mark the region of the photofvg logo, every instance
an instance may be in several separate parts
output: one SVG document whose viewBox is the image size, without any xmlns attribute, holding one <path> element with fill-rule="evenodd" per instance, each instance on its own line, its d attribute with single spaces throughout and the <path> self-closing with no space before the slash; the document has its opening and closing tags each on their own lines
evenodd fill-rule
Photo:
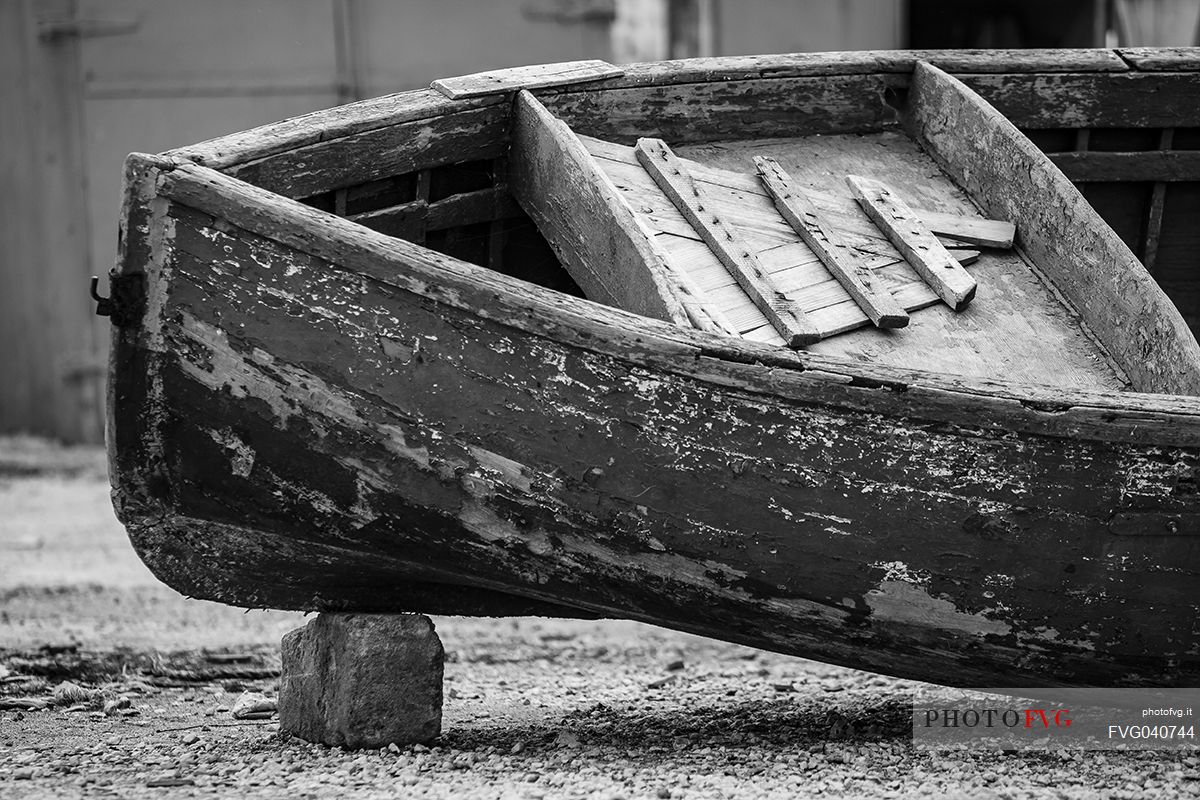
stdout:
<svg viewBox="0 0 1200 800">
<path fill-rule="evenodd" d="M 1197 750 L 1195 709 L 1200 708 L 1200 689 L 1128 689 L 992 688 L 969 690 L 929 687 L 914 694 L 912 725 L 914 746 L 930 749 L 1112 749 Z"/>
</svg>

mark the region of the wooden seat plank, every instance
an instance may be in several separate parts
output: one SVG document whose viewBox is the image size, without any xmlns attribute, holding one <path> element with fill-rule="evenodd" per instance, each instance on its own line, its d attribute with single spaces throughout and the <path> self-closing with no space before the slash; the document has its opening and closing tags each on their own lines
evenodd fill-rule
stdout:
<svg viewBox="0 0 1200 800">
<path fill-rule="evenodd" d="M 536 65 L 476 73 L 463 76 L 434 80 L 430 87 L 450 99 L 472 98 L 524 89 L 553 87 L 595 81 L 624 75 L 624 70 L 602 60 L 582 60 L 578 61 Z"/>
<path fill-rule="evenodd" d="M 974 297 L 977 286 L 975 279 L 966 271 L 900 197 L 883 183 L 867 178 L 851 175 L 846 177 L 846 182 L 864 210 L 943 300 L 956 311 L 964 309 Z"/>
<path fill-rule="evenodd" d="M 822 216 L 813 203 L 774 159 L 755 156 L 754 162 L 764 185 L 772 197 L 779 212 L 809 246 L 838 282 L 842 284 L 874 325 L 883 328 L 899 328 L 907 326 L 909 318 L 887 291 L 876 283 L 871 270 L 862 263 L 862 259 Z"/>
<path fill-rule="evenodd" d="M 936 236 L 974 247 L 985 247 L 1001 249 L 1012 248 L 1016 232 L 1015 226 L 1010 222 L 938 212 L 921 209 L 913 209 L 914 213 Z"/>
<path fill-rule="evenodd" d="M 638 160 L 654 180 L 692 225 L 735 278 L 756 305 L 778 330 L 789 346 L 796 347 L 818 341 L 821 336 L 798 305 L 777 289 L 768 274 L 739 233 L 710 208 L 706 212 L 705 203 L 709 201 L 707 189 L 702 191 L 667 145 L 659 139 L 639 139 L 634 149 Z"/>
</svg>

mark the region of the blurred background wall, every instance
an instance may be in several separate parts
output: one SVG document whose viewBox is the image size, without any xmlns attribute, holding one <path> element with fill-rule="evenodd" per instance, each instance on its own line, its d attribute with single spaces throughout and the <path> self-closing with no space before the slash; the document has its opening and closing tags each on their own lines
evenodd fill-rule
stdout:
<svg viewBox="0 0 1200 800">
<path fill-rule="evenodd" d="M 0 278 L 0 433 L 27 432 L 73 441 L 100 441 L 109 322 L 95 316 L 86 289 L 88 275 L 106 273 L 115 255 L 122 160 L 129 151 L 156 152 L 356 99 L 427 85 L 434 78 L 523 64 L 593 58 L 622 62 L 711 55 L 913 47 L 1063 47 L 1117 44 L 1192 44 L 1200 3 L 1190 0 L 785 0 L 202 0 L 0 0 Z"/>
</svg>

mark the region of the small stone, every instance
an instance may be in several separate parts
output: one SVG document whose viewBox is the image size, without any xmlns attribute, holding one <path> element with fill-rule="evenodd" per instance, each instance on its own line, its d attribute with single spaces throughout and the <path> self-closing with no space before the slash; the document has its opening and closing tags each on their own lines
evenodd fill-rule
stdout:
<svg viewBox="0 0 1200 800">
<path fill-rule="evenodd" d="M 775 692 L 785 693 L 796 692 L 795 687 L 793 683 L 787 682 L 789 683 L 775 683 L 771 685 Z"/>
<path fill-rule="evenodd" d="M 401 752 L 401 748 L 399 746 L 396 742 L 392 742 L 387 745 L 387 751 L 393 754 L 397 754 Z"/>
<path fill-rule="evenodd" d="M 525 742 L 516 742 L 512 747 L 509 752 L 513 755 L 519 754 L 524 750 L 525 746 Z"/>
<path fill-rule="evenodd" d="M 279 703 L 281 730 L 308 741 L 350 748 L 378 749 L 388 745 L 428 741 L 440 735 L 444 649 L 428 617 L 414 614 L 336 614 L 321 614 L 304 627 L 285 635 L 282 645 L 282 670 Z"/>
<path fill-rule="evenodd" d="M 685 668 L 685 661 L 682 659 L 675 659 L 666 664 L 665 668 L 668 672 L 681 670 Z"/>
<path fill-rule="evenodd" d="M 53 691 L 53 698 L 56 705 L 62 706 L 85 707 L 94 702 L 98 702 L 103 696 L 100 690 L 85 688 L 68 681 L 64 681 Z"/>
<path fill-rule="evenodd" d="M 662 800 L 669 800 L 671 796 L 671 792 L 668 788 L 660 787 L 656 793 L 656 797 Z"/>
<path fill-rule="evenodd" d="M 12 774 L 12 778 L 15 780 L 31 780 L 34 775 L 34 770 L 30 768 L 16 769 Z"/>
<path fill-rule="evenodd" d="M 531 783 L 537 782 L 541 778 L 541 774 L 536 772 L 528 772 L 524 777 L 525 781 Z"/>
<path fill-rule="evenodd" d="M 183 745 L 189 746 L 194 744 L 198 742 L 200 738 L 197 734 L 193 733 L 189 733 L 182 737 L 181 741 Z"/>
<path fill-rule="evenodd" d="M 105 702 L 103 708 L 103 713 L 110 716 L 115 714 L 121 710 L 130 708 L 132 704 L 131 700 L 127 695 L 123 695 L 118 698 Z"/>
<path fill-rule="evenodd" d="M 652 689 L 660 689 L 677 681 L 679 677 L 676 675 L 670 675 L 650 682 L 647 684 L 647 688 Z"/>
<path fill-rule="evenodd" d="M 232 709 L 232 716 L 236 719 L 269 719 L 276 713 L 278 705 L 276 699 L 267 697 L 263 694 L 247 691 L 242 694 L 235 703 Z"/>
<path fill-rule="evenodd" d="M 577 735 L 568 731 L 561 731 L 556 736 L 554 742 L 555 746 L 561 748 L 576 748 L 580 746 L 580 741 Z"/>
</svg>

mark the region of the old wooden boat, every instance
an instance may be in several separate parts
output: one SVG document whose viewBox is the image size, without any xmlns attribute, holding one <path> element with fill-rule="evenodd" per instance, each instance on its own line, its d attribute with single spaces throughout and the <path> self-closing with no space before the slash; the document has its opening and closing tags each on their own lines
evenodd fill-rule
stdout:
<svg viewBox="0 0 1200 800">
<path fill-rule="evenodd" d="M 157 156 L 129 157 L 122 243 L 106 309 L 114 320 L 108 431 L 115 505 L 141 557 L 164 582 L 189 595 L 248 607 L 498 615 L 528 613 L 629 618 L 868 670 L 959 685 L 1195 685 L 1200 679 L 1200 511 L 1200 349 L 1177 310 L 1130 250 L 1067 179 L 1133 181 L 1150 196 L 1147 225 L 1158 239 L 1174 236 L 1159 187 L 1200 176 L 1194 153 L 1169 147 L 1200 128 L 1200 60 L 1188 51 L 1071 51 L 812 54 L 611 67 L 590 62 L 472 76 L 302 117 Z M 1015 223 L 1017 249 L 980 248 L 966 274 L 978 285 L 949 302 L 853 201 L 847 174 L 883 182 L 913 208 L 915 231 Z M 878 302 L 903 306 L 878 312 L 825 269 L 800 213 L 791 224 L 753 159 L 767 156 L 846 247 Z M 1133 133 L 1154 139 L 1155 152 L 1096 151 L 1085 144 Z M 764 278 L 768 302 L 760 303 L 723 258 Z M 696 197 L 712 204 L 692 223 L 683 211 Z M 696 192 L 671 199 L 673 179 Z"/>
</svg>

